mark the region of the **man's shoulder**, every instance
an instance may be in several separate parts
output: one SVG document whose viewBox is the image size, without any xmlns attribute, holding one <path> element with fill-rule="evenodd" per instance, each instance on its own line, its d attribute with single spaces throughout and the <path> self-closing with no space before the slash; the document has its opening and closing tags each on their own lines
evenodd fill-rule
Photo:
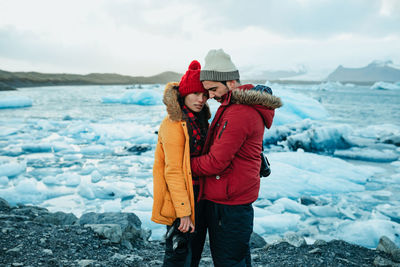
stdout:
<svg viewBox="0 0 400 267">
<path fill-rule="evenodd" d="M 240 104 L 232 104 L 227 107 L 225 113 L 222 115 L 229 116 L 234 116 L 240 118 L 246 119 L 246 118 L 254 116 L 257 112 L 255 108 L 250 105 Z"/>
<path fill-rule="evenodd" d="M 255 108 L 251 105 L 237 103 L 233 104 L 230 104 L 227 108 L 227 110 L 234 111 L 236 111 L 251 112 L 255 111 Z"/>
</svg>

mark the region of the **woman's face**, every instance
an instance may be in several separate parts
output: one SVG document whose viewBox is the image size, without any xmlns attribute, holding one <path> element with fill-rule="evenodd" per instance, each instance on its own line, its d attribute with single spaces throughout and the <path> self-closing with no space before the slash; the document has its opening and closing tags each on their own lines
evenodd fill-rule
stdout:
<svg viewBox="0 0 400 267">
<path fill-rule="evenodd" d="M 191 111 L 196 112 L 200 112 L 204 106 L 208 98 L 208 97 L 207 93 L 199 92 L 195 92 L 197 93 L 192 93 L 187 95 L 185 98 L 184 103 Z"/>
</svg>

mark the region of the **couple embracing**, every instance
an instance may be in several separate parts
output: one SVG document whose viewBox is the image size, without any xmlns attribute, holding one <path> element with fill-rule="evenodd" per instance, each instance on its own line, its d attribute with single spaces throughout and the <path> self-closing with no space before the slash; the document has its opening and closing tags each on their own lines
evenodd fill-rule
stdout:
<svg viewBox="0 0 400 267">
<path fill-rule="evenodd" d="M 228 54 L 221 49 L 209 51 L 206 56 L 203 70 L 198 61 L 193 61 L 179 83 L 170 83 L 166 85 L 163 99 L 168 114 L 160 126 L 153 170 L 154 198 L 152 217 L 153 222 L 167 225 L 166 246 L 163 266 L 198 266 L 208 230 L 211 253 L 215 266 L 251 266 L 249 241 L 253 228 L 254 214 L 252 204 L 258 197 L 260 185 L 260 171 L 263 136 L 265 127 L 270 128 L 274 117 L 274 110 L 282 105 L 280 99 L 272 95 L 271 89 L 265 86 L 241 85 L 239 73 Z M 211 116 L 209 108 L 206 103 L 209 98 L 215 99 L 220 105 L 210 126 L 208 122 Z"/>
</svg>

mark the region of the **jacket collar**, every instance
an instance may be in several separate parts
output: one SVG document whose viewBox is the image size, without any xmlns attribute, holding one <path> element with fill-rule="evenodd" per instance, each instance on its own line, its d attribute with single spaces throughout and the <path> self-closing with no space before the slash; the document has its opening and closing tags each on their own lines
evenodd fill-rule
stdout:
<svg viewBox="0 0 400 267">
<path fill-rule="evenodd" d="M 270 109 L 275 109 L 281 107 L 282 105 L 281 99 L 268 93 L 254 90 L 250 90 L 255 87 L 250 84 L 246 84 L 241 86 L 236 89 L 230 91 L 225 95 L 223 97 L 223 101 L 221 102 L 221 106 L 226 106 L 230 104 L 258 105 L 260 105 Z"/>
</svg>

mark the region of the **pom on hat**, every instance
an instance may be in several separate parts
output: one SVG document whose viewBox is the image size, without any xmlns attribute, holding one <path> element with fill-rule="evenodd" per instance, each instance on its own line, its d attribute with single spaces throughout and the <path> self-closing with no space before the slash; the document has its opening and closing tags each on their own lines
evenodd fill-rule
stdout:
<svg viewBox="0 0 400 267">
<path fill-rule="evenodd" d="M 193 60 L 190 64 L 188 69 L 184 75 L 182 77 L 179 86 L 179 92 L 182 97 L 183 97 L 189 94 L 199 92 L 206 92 L 200 80 L 200 73 L 201 67 L 200 63 L 196 60 Z"/>
<path fill-rule="evenodd" d="M 201 69 L 201 65 L 200 64 L 197 60 L 193 60 L 190 64 L 189 66 L 189 70 L 199 70 Z"/>
</svg>

